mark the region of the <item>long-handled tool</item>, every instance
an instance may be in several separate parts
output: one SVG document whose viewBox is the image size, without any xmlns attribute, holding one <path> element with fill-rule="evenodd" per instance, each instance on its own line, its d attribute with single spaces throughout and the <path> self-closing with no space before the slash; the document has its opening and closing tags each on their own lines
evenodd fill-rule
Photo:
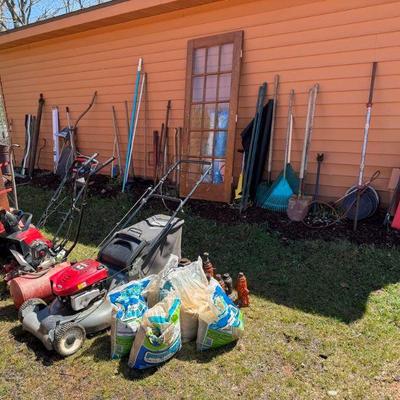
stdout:
<svg viewBox="0 0 400 400">
<path fill-rule="evenodd" d="M 125 167 L 122 185 L 122 192 L 125 192 L 126 186 L 128 179 L 130 168 L 132 152 L 133 143 L 134 135 L 134 126 L 136 118 L 138 98 L 139 92 L 139 87 L 141 75 L 143 60 L 144 59 L 140 58 L 138 63 L 135 82 L 134 96 L 133 99 L 131 117 L 129 128 L 128 144 L 126 154 Z"/>
<path fill-rule="evenodd" d="M 169 162 L 168 157 L 169 153 L 168 149 L 169 145 L 169 122 L 171 106 L 171 100 L 168 100 L 167 104 L 165 121 L 164 125 L 164 129 L 162 133 L 162 160 L 163 164 L 162 169 L 163 176 L 166 172 Z"/>
<path fill-rule="evenodd" d="M 24 156 L 22 162 L 21 171 L 21 175 L 24 176 L 27 168 L 30 155 L 31 144 L 32 124 L 33 117 L 29 114 L 30 115 L 25 115 L 25 143 Z"/>
<path fill-rule="evenodd" d="M 283 171 L 270 188 L 261 206 L 273 211 L 285 212 L 288 206 L 289 199 L 293 194 L 293 190 L 287 178 L 287 172 L 290 166 L 292 136 L 294 119 L 293 115 L 294 99 L 295 93 L 292 89 L 289 96 L 289 101 L 287 125 L 286 139 L 284 159 L 284 166 Z"/>
<path fill-rule="evenodd" d="M 36 159 L 38 142 L 40 133 L 41 121 L 44 106 L 45 102 L 43 95 L 44 94 L 40 94 L 38 102 L 38 108 L 32 137 L 32 141 L 31 156 L 29 161 L 28 172 L 29 177 L 32 178 L 33 176 L 34 170 L 36 163 Z"/>
<path fill-rule="evenodd" d="M 114 133 L 113 154 L 113 158 L 117 158 L 117 165 L 114 165 L 114 161 L 112 161 L 111 166 L 111 178 L 113 178 L 117 177 L 122 173 L 121 164 L 120 146 L 119 143 L 119 127 L 116 115 L 116 111 L 114 106 L 112 106 L 112 113 L 113 125 Z"/>
<path fill-rule="evenodd" d="M 299 179 L 299 189 L 297 195 L 293 195 L 289 200 L 287 212 L 289 218 L 293 221 L 302 221 L 307 214 L 309 206 L 312 200 L 312 196 L 304 196 L 304 180 L 307 167 L 309 150 L 310 149 L 312 132 L 315 113 L 317 95 L 320 86 L 316 84 L 310 89 L 309 94 L 308 107 L 304 139 Z"/>
<path fill-rule="evenodd" d="M 248 205 L 250 193 L 250 186 L 253 173 L 255 159 L 256 149 L 260 132 L 263 109 L 264 105 L 264 101 L 267 91 L 267 84 L 265 81 L 259 88 L 256 106 L 256 113 L 254 119 L 252 133 L 248 153 L 245 157 L 245 165 L 243 179 L 243 188 L 241 201 L 240 206 L 240 212 L 246 210 Z"/>
<path fill-rule="evenodd" d="M 59 140 L 58 133 L 60 129 L 59 124 L 59 112 L 58 107 L 53 107 L 52 110 L 52 117 L 53 149 L 53 169 L 54 173 L 56 173 L 57 167 L 59 161 L 60 155 L 60 145 Z"/>
<path fill-rule="evenodd" d="M 159 157 L 159 134 L 157 130 L 156 130 L 154 131 L 153 132 L 153 152 L 154 172 L 153 177 L 154 185 L 157 181 L 158 177 Z"/>
<path fill-rule="evenodd" d="M 366 105 L 367 109 L 365 122 L 364 133 L 364 137 L 362 149 L 358 181 L 358 187 L 361 187 L 363 185 L 365 164 L 369 132 L 370 125 L 371 121 L 372 108 L 373 104 L 373 96 L 376 76 L 377 66 L 377 62 L 373 62 L 372 67 L 370 86 L 369 93 L 369 97 L 368 101 Z M 359 217 L 360 197 L 362 193 L 358 189 L 357 194 L 355 208 L 356 206 L 354 219 L 353 230 L 356 231 L 357 229 L 357 225 Z"/>
<path fill-rule="evenodd" d="M 142 99 L 144 91 L 146 79 L 146 73 L 144 73 L 143 72 L 141 81 L 139 97 L 137 107 L 136 115 L 133 130 L 132 144 L 130 156 L 129 155 L 130 165 L 132 160 L 133 156 L 135 140 L 138 124 L 140 113 L 142 101 Z M 132 173 L 134 177 L 134 166 L 132 163 Z"/>
<path fill-rule="evenodd" d="M 270 185 L 272 181 L 271 179 L 272 171 L 273 144 L 274 140 L 275 127 L 276 113 L 278 101 L 278 96 L 280 77 L 279 75 L 275 75 L 274 82 L 273 102 L 272 119 L 271 129 L 270 133 L 269 152 L 267 170 L 267 174 L 268 184 Z"/>
<path fill-rule="evenodd" d="M 317 201 L 319 197 L 320 177 L 321 170 L 322 164 L 324 160 L 324 153 L 318 153 L 316 158 L 317 162 L 316 182 L 315 185 L 314 193 L 313 198 L 313 202 Z"/>
</svg>

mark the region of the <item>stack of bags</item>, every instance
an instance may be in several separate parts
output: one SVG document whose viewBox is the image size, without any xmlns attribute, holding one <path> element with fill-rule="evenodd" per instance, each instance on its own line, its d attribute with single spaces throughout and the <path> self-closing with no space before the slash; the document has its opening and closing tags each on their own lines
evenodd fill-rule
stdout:
<svg viewBox="0 0 400 400">
<path fill-rule="evenodd" d="M 156 366 L 170 359 L 181 349 L 182 343 L 190 342 L 195 340 L 199 351 L 220 347 L 237 340 L 243 333 L 244 329 L 242 312 L 225 293 L 217 281 L 213 277 L 209 283 L 203 270 L 201 258 L 186 266 L 179 266 L 177 257 L 172 255 L 165 268 L 157 275 L 153 275 L 138 281 L 134 281 L 115 289 L 109 293 L 108 297 L 113 306 L 111 341 L 112 358 L 121 358 L 129 354 L 129 366 L 133 368 L 142 369 Z"/>
</svg>

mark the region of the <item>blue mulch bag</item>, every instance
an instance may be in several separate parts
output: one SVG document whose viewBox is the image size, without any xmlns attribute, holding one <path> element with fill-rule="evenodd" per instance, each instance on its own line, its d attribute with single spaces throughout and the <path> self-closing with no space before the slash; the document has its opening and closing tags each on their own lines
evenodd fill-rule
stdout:
<svg viewBox="0 0 400 400">
<path fill-rule="evenodd" d="M 224 291 L 215 279 L 211 279 L 209 287 L 210 295 L 210 300 L 218 311 L 216 318 L 211 322 L 202 318 L 202 314 L 199 314 L 199 324 L 197 338 L 196 342 L 197 346 L 197 350 L 201 351 L 214 348 L 217 348 L 238 340 L 243 335 L 244 327 L 243 315 L 241 311 L 226 294 Z"/>
<path fill-rule="evenodd" d="M 180 319 L 181 300 L 177 296 L 175 292 L 171 292 L 161 301 L 152 308 L 147 311 L 143 317 L 138 333 L 136 335 L 131 351 L 128 364 L 131 368 L 142 369 L 158 366 L 173 357 L 181 348 L 182 344 L 181 340 Z"/>
<path fill-rule="evenodd" d="M 142 318 L 148 308 L 144 292 L 151 282 L 154 276 L 150 276 L 138 281 L 133 281 L 118 287 L 109 292 L 108 299 L 112 305 L 111 332 L 111 359 L 118 359 L 129 354 L 136 334 L 139 329 Z"/>
</svg>

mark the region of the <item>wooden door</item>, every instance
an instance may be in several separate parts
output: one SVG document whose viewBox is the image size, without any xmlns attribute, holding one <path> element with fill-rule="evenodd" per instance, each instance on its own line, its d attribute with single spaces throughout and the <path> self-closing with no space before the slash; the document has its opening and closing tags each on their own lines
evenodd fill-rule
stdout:
<svg viewBox="0 0 400 400">
<path fill-rule="evenodd" d="M 229 202 L 231 198 L 232 186 L 232 177 L 239 88 L 240 70 L 242 51 L 243 31 L 192 40 L 188 44 L 186 80 L 184 132 L 182 143 L 182 149 L 183 157 L 187 159 L 204 160 L 212 163 L 212 170 L 203 183 L 195 193 L 193 197 L 214 201 Z M 199 165 L 184 166 L 181 172 L 181 196 L 185 196 L 200 176 L 203 167 Z"/>
</svg>

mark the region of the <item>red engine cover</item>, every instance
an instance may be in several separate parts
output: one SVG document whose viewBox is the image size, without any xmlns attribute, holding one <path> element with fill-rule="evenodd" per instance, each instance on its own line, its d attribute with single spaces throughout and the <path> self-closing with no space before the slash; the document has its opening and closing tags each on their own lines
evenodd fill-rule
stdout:
<svg viewBox="0 0 400 400">
<path fill-rule="evenodd" d="M 30 226 L 27 230 L 19 232 L 16 235 L 16 239 L 17 239 L 22 242 L 24 242 L 27 246 L 31 245 L 33 241 L 39 240 L 43 241 L 50 249 L 53 245 L 51 241 L 42 235 L 42 234 L 36 227 L 32 226 Z"/>
<path fill-rule="evenodd" d="M 87 259 L 65 268 L 61 271 L 51 277 L 54 295 L 63 297 L 72 295 L 90 286 L 107 278 L 108 276 L 108 270 L 105 265 L 95 260 Z"/>
</svg>

